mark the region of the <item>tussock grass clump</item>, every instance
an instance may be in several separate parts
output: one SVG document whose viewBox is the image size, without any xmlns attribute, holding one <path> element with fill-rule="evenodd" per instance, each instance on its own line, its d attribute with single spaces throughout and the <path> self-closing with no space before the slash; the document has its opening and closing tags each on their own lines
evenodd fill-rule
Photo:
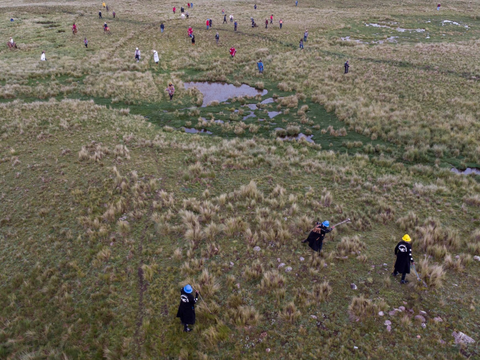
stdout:
<svg viewBox="0 0 480 360">
<path fill-rule="evenodd" d="M 293 323 L 297 321 L 300 317 L 301 313 L 297 308 L 294 302 L 293 301 L 288 303 L 280 313 L 279 316 L 280 319 L 286 322 Z"/>
<path fill-rule="evenodd" d="M 478 194 L 475 195 L 465 196 L 463 200 L 464 200 L 465 203 L 471 206 L 473 206 L 480 207 L 480 195 Z"/>
<path fill-rule="evenodd" d="M 422 226 L 416 228 L 416 233 L 421 250 L 428 253 L 429 248 L 435 245 L 444 245 L 450 250 L 455 250 L 459 248 L 461 241 L 459 234 L 457 230 L 442 227 L 438 220 L 429 218 L 424 223 Z"/>
<path fill-rule="evenodd" d="M 264 273 L 264 269 L 263 265 L 259 259 L 255 259 L 250 266 L 245 266 L 244 273 L 245 278 L 248 280 L 257 280 L 261 278 Z"/>
<path fill-rule="evenodd" d="M 325 281 L 319 284 L 315 284 L 313 287 L 311 294 L 313 298 L 316 302 L 322 302 L 328 300 L 328 298 L 332 295 L 333 291 L 333 289 L 328 282 L 329 281 Z"/>
<path fill-rule="evenodd" d="M 348 237 L 344 237 L 338 245 L 337 243 L 336 249 L 337 253 L 341 256 L 343 256 L 351 254 L 355 255 L 360 254 L 362 250 L 366 249 L 366 244 L 362 241 L 360 239 L 358 235 L 354 235 L 356 236 Z"/>
<path fill-rule="evenodd" d="M 280 274 L 277 270 L 273 270 L 271 271 L 267 271 L 267 272 L 263 274 L 263 278 L 260 285 L 260 288 L 264 290 L 272 290 L 277 289 L 284 286 L 286 282 L 286 280 L 284 276 Z"/>
<path fill-rule="evenodd" d="M 379 301 L 378 304 L 369 299 L 365 298 L 362 294 L 358 297 L 353 297 L 351 302 L 348 308 L 349 316 L 352 321 L 359 320 L 363 320 L 369 317 L 375 317 L 379 310 L 385 310 L 387 304 L 383 301 Z"/>
<path fill-rule="evenodd" d="M 400 227 L 402 230 L 406 231 L 410 231 L 415 228 L 418 224 L 419 220 L 417 215 L 413 211 L 409 211 L 407 215 L 399 218 L 396 222 Z"/>
<path fill-rule="evenodd" d="M 418 263 L 418 268 L 417 270 L 423 281 L 425 281 L 428 286 L 435 289 L 439 289 L 443 286 L 443 282 L 445 278 L 445 271 L 442 265 L 430 264 L 428 259 L 424 258 L 426 259 L 421 259 Z"/>
<path fill-rule="evenodd" d="M 233 319 L 234 323 L 240 326 L 257 326 L 260 322 L 262 317 L 258 311 L 256 310 L 254 306 L 240 306 L 236 309 L 229 310 Z"/>
</svg>

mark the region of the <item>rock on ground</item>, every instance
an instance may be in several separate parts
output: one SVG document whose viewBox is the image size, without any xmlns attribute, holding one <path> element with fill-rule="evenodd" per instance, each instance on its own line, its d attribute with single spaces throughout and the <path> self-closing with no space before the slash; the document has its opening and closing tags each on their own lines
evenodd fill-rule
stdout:
<svg viewBox="0 0 480 360">
<path fill-rule="evenodd" d="M 475 343 L 475 340 L 468 336 L 462 332 L 455 332 L 455 330 L 452 334 L 455 340 L 455 343 L 458 344 L 462 343 L 465 344 L 471 343 Z"/>
</svg>

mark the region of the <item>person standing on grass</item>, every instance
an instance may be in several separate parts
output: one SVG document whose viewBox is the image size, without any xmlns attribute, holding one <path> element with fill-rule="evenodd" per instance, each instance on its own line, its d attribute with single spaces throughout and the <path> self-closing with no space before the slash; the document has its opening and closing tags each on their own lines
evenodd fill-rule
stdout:
<svg viewBox="0 0 480 360">
<path fill-rule="evenodd" d="M 304 35 L 304 42 L 307 42 L 307 39 L 309 34 L 307 29 L 306 28 Z"/>
<path fill-rule="evenodd" d="M 209 19 L 209 25 L 211 29 L 213 25 L 213 20 L 211 19 Z"/>
<path fill-rule="evenodd" d="M 261 59 L 257 62 L 257 66 L 260 74 L 263 74 L 264 66 L 262 61 Z"/>
<path fill-rule="evenodd" d="M 229 50 L 232 59 L 233 59 L 236 53 L 236 51 L 235 47 L 230 48 L 230 52 Z"/>
<path fill-rule="evenodd" d="M 113 18 L 117 17 L 116 16 L 116 14 L 114 10 L 112 13 Z"/>
<path fill-rule="evenodd" d="M 72 33 L 75 35 L 77 32 L 77 27 L 75 23 L 73 23 L 72 29 Z"/>
<path fill-rule="evenodd" d="M 102 19 L 102 14 L 100 10 L 99 13 L 99 18 Z"/>
<path fill-rule="evenodd" d="M 273 13 L 270 17 L 270 24 L 273 24 Z"/>
<path fill-rule="evenodd" d="M 216 42 L 217 46 L 219 43 L 219 34 L 217 31 L 215 37 Z"/>
<path fill-rule="evenodd" d="M 265 27 L 267 30 L 268 26 L 268 19 L 265 19 Z"/>
<path fill-rule="evenodd" d="M 86 37 L 85 36 L 84 41 L 85 48 L 88 48 L 88 41 Z"/>
<path fill-rule="evenodd" d="M 303 39 L 300 39 L 299 46 L 299 48 L 303 50 L 304 48 L 304 46 Z"/>
<path fill-rule="evenodd" d="M 173 13 L 174 15 L 176 11 L 176 7 L 174 5 L 173 9 Z"/>
<path fill-rule="evenodd" d="M 163 22 L 162 22 L 160 26 L 161 33 L 165 32 L 164 31 L 165 26 Z"/>
<path fill-rule="evenodd" d="M 169 83 L 168 88 L 167 86 L 166 91 L 169 95 L 170 99 L 170 102 L 173 98 L 175 91 L 175 89 L 172 83 Z"/>
<path fill-rule="evenodd" d="M 209 30 L 209 25 L 210 23 L 208 18 L 206 21 L 206 29 Z"/>
<path fill-rule="evenodd" d="M 10 38 L 10 42 L 13 46 L 14 45 L 14 41 L 12 37 Z"/>
<path fill-rule="evenodd" d="M 141 53 L 140 50 L 138 48 L 138 46 L 135 51 L 135 57 L 137 64 L 140 60 Z"/>
<path fill-rule="evenodd" d="M 195 36 L 193 33 L 191 39 L 192 45 L 195 45 Z"/>
<path fill-rule="evenodd" d="M 193 32 L 193 31 L 192 27 L 189 27 L 188 30 L 188 35 L 191 39 Z"/>
<path fill-rule="evenodd" d="M 186 14 L 186 18 L 189 19 L 189 12 L 188 11 L 184 14 Z"/>
<path fill-rule="evenodd" d="M 187 3 L 187 7 L 190 8 L 190 3 Z"/>
<path fill-rule="evenodd" d="M 343 73 L 347 74 L 349 70 L 349 61 L 347 60 L 344 65 L 345 72 Z"/>
<path fill-rule="evenodd" d="M 184 13 L 184 9 L 182 5 L 181 9 L 181 13 Z"/>
<path fill-rule="evenodd" d="M 191 285 L 186 285 L 181 291 L 181 299 L 177 314 L 181 321 L 184 326 L 184 331 L 189 332 L 193 330 L 188 327 L 188 325 L 195 325 L 195 304 L 198 300 L 198 296 L 199 296 L 196 290 L 194 298 L 192 294 L 193 290 Z"/>
<path fill-rule="evenodd" d="M 193 8 L 193 3 L 190 3 L 191 8 Z"/>
<path fill-rule="evenodd" d="M 234 31 L 237 31 L 237 28 L 238 24 L 236 20 L 234 23 Z"/>
<path fill-rule="evenodd" d="M 296 6 L 298 6 L 298 0 L 296 0 L 295 5 Z"/>
<path fill-rule="evenodd" d="M 406 274 L 410 274 L 410 264 L 414 264 L 412 253 L 412 249 L 410 244 L 411 240 L 410 236 L 407 234 L 405 234 L 400 242 L 396 245 L 395 250 L 395 254 L 397 258 L 395 264 L 394 269 L 393 276 L 397 276 L 400 272 L 402 275 L 401 284 L 405 284 L 409 281 L 405 280 Z"/>
<path fill-rule="evenodd" d="M 109 9 L 108 4 L 106 7 L 107 15 L 109 11 Z"/>
<path fill-rule="evenodd" d="M 45 51 L 42 51 L 41 57 L 41 61 L 46 61 L 46 58 Z"/>
<path fill-rule="evenodd" d="M 225 13 L 224 17 L 223 24 L 227 23 L 227 17 Z"/>
<path fill-rule="evenodd" d="M 257 9 L 257 5 L 255 3 L 254 7 L 255 11 Z"/>
<path fill-rule="evenodd" d="M 230 22 L 233 22 L 233 14 L 231 14 L 229 18 L 230 18 Z"/>
<path fill-rule="evenodd" d="M 308 242 L 310 247 L 315 251 L 320 253 L 322 249 L 323 245 L 323 241 L 325 237 L 326 234 L 330 232 L 334 229 L 334 227 L 330 228 L 329 227 L 329 221 L 325 221 L 322 223 L 317 223 L 315 227 L 310 233 L 307 239 L 303 241 L 303 243 L 307 243 Z"/>
<path fill-rule="evenodd" d="M 279 26 L 281 30 L 283 25 L 283 21 L 281 18 L 279 21 Z"/>
<path fill-rule="evenodd" d="M 153 55 L 154 61 L 158 66 L 159 62 L 159 56 L 157 51 L 155 50 L 153 50 Z"/>
</svg>

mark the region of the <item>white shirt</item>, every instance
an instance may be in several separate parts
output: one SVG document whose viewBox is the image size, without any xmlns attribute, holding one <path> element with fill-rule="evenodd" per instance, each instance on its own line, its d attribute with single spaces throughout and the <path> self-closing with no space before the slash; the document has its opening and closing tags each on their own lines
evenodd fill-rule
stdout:
<svg viewBox="0 0 480 360">
<path fill-rule="evenodd" d="M 13 37 L 12 39 L 11 37 L 10 41 L 13 45 L 14 42 Z"/>
<path fill-rule="evenodd" d="M 159 62 L 159 57 L 157 52 L 155 51 L 153 55 L 154 55 L 154 60 L 155 62 Z"/>
<path fill-rule="evenodd" d="M 46 58 L 45 53 L 42 53 L 41 57 L 41 61 L 46 61 Z"/>
</svg>

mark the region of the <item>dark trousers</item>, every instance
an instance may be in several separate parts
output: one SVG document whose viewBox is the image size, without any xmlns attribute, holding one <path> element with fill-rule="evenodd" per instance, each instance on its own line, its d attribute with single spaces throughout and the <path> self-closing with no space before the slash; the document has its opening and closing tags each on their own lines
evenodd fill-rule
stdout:
<svg viewBox="0 0 480 360">
<path fill-rule="evenodd" d="M 284 24 L 280 24 L 280 29 L 282 29 L 282 25 Z"/>
<path fill-rule="evenodd" d="M 173 94 L 169 94 L 170 98 L 170 100 L 172 100 L 174 95 Z"/>
<path fill-rule="evenodd" d="M 348 68 L 346 66 L 345 68 L 345 74 L 349 73 L 348 72 Z"/>
<path fill-rule="evenodd" d="M 406 273 L 402 273 L 402 277 L 401 280 L 405 280 L 406 276 Z M 394 272 L 394 276 L 398 275 L 400 273 L 395 270 Z"/>
</svg>

